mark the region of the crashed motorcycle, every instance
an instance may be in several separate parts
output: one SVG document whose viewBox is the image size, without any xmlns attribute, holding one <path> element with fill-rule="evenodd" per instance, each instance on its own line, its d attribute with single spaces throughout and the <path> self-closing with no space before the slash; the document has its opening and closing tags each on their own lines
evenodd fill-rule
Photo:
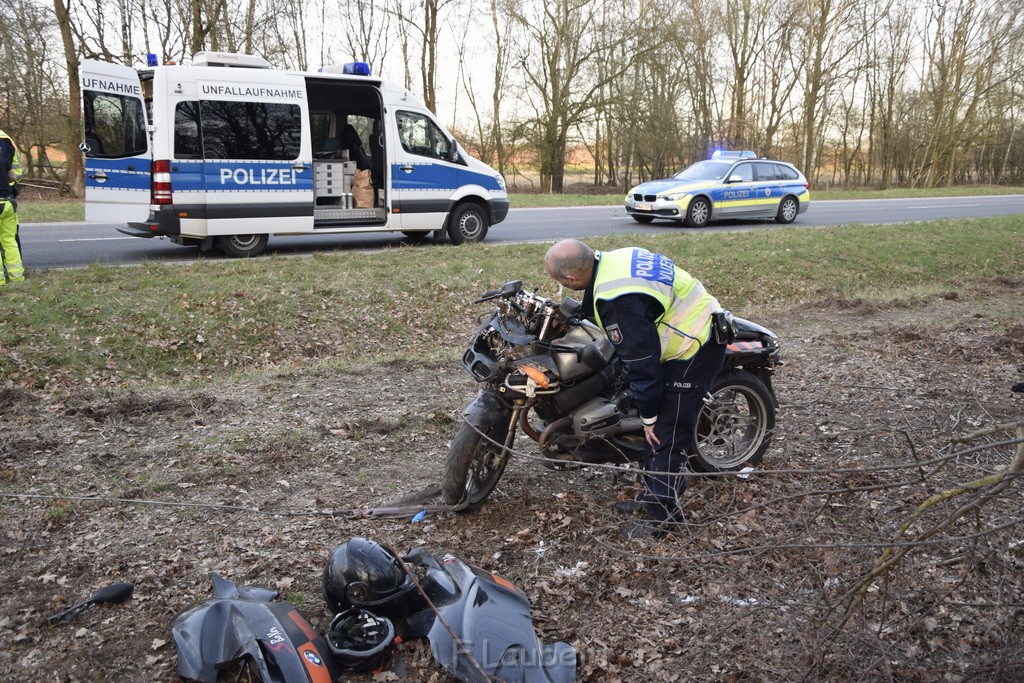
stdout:
<svg viewBox="0 0 1024 683">
<path fill-rule="evenodd" d="M 445 503 L 465 511 L 482 505 L 496 487 L 511 457 L 516 436 L 520 430 L 538 444 L 544 465 L 555 469 L 599 463 L 624 464 L 643 461 L 644 443 L 642 423 L 630 391 L 626 366 L 616 354 L 612 343 L 598 326 L 584 318 L 581 303 L 568 297 L 559 303 L 524 289 L 521 281 L 513 281 L 486 293 L 474 303 L 494 302 L 495 309 L 481 322 L 461 362 L 480 387 L 477 397 L 465 408 L 463 423 L 453 439 L 444 464 L 441 493 Z M 729 314 L 735 338 L 727 347 L 724 364 L 705 398 L 695 428 L 695 452 L 689 455 L 690 468 L 702 474 L 735 471 L 758 464 L 770 445 L 778 405 L 771 380 L 777 366 L 781 364 L 779 339 L 769 329 Z"/>
</svg>

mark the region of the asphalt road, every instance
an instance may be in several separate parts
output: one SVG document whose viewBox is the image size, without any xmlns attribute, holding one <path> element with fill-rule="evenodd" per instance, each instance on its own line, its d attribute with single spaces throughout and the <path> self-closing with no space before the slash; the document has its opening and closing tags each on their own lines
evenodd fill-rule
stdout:
<svg viewBox="0 0 1024 683">
<path fill-rule="evenodd" d="M 20 226 L 25 265 L 30 269 L 73 268 L 96 264 L 122 265 L 150 261 L 167 262 L 196 260 L 197 249 L 182 247 L 163 239 L 144 239 L 126 236 L 116 231 L 116 224 L 79 223 L 28 223 Z M 942 219 L 1024 214 L 1024 195 L 905 199 L 813 201 L 807 212 L 799 216 L 793 225 L 809 227 L 845 224 L 891 224 Z M 568 237 L 580 238 L 628 233 L 662 234 L 666 231 L 690 231 L 672 222 L 659 221 L 646 225 L 638 224 L 625 214 L 621 206 L 603 207 L 512 209 L 504 222 L 492 227 L 486 239 L 487 243 L 550 241 Z M 365 233 L 346 235 L 320 235 L 270 238 L 268 253 L 289 254 L 308 254 L 328 250 L 378 249 L 405 243 L 401 233 Z M 778 226 L 774 221 L 726 221 L 704 228 L 703 232 L 771 229 Z M 208 252 L 203 258 L 225 258 L 214 252 Z"/>
</svg>

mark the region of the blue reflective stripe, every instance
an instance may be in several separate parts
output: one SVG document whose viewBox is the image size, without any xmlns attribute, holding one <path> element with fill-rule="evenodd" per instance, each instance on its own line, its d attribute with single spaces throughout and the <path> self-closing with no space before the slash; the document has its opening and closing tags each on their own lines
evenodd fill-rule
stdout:
<svg viewBox="0 0 1024 683">
<path fill-rule="evenodd" d="M 130 157 L 118 159 L 86 158 L 86 188 L 93 188 L 113 190 L 150 190 L 151 161 L 146 158 Z M 102 179 L 96 178 L 100 174 L 107 177 Z"/>
<path fill-rule="evenodd" d="M 313 187 L 313 175 L 312 164 L 307 163 L 304 170 L 294 169 L 295 161 L 224 162 L 220 161 L 182 160 L 171 162 L 171 178 L 173 191 L 241 192 L 239 191 L 310 192 Z"/>
<path fill-rule="evenodd" d="M 443 163 L 425 162 L 427 163 L 395 163 L 391 165 L 392 187 L 397 190 L 455 190 L 466 185 L 479 185 L 490 191 L 501 192 L 501 186 L 495 176 L 477 172 Z M 413 170 L 407 171 L 402 168 L 411 166 Z"/>
<path fill-rule="evenodd" d="M 397 190 L 421 190 L 454 189 L 459 187 L 459 170 L 453 167 L 435 163 L 414 164 L 400 163 L 391 164 L 392 178 L 392 187 Z M 403 170 L 403 167 L 412 167 L 411 171 Z"/>
</svg>

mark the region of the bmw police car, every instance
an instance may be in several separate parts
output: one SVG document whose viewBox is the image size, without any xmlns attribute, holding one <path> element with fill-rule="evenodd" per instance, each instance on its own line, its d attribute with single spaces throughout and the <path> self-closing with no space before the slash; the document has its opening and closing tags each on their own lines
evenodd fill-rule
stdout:
<svg viewBox="0 0 1024 683">
<path fill-rule="evenodd" d="M 695 163 L 670 178 L 646 182 L 631 189 L 625 199 L 625 211 L 639 223 L 649 223 L 656 218 L 684 222 L 691 227 L 702 227 L 714 219 L 761 217 L 772 217 L 780 223 L 790 223 L 808 208 L 810 198 L 807 179 L 790 163 L 757 158 L 753 151 L 733 152 L 718 150 L 709 159 Z"/>
</svg>

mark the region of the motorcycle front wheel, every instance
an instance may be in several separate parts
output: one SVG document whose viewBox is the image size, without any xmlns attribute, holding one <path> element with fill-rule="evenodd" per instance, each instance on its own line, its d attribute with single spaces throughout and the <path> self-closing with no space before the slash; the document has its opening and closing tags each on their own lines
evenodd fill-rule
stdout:
<svg viewBox="0 0 1024 683">
<path fill-rule="evenodd" d="M 709 389 L 710 401 L 705 401 L 697 420 L 695 442 L 697 453 L 691 457 L 691 465 L 695 471 L 707 473 L 735 471 L 757 464 L 769 447 L 775 422 L 775 410 L 772 396 L 762 380 L 752 373 L 742 370 L 731 370 L 718 376 Z"/>
<path fill-rule="evenodd" d="M 510 455 L 504 450 L 504 443 L 508 434 L 509 416 L 505 415 L 490 426 L 479 429 L 466 422 L 462 424 L 452 441 L 444 466 L 442 482 L 442 500 L 449 505 L 463 504 L 463 511 L 477 508 L 486 500 L 501 478 Z"/>
</svg>

